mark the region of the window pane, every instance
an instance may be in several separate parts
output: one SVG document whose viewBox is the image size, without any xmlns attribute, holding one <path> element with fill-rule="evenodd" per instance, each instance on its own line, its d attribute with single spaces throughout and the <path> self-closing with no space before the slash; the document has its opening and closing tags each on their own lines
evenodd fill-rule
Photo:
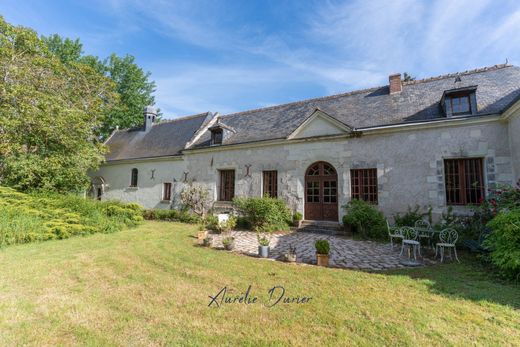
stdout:
<svg viewBox="0 0 520 347">
<path fill-rule="evenodd" d="M 480 158 L 472 158 L 470 159 L 450 159 L 444 161 L 445 169 L 445 179 L 446 201 L 448 205 L 457 205 L 478 204 L 484 196 L 483 167 L 483 160 Z"/>
<path fill-rule="evenodd" d="M 374 169 L 357 169 L 351 170 L 351 194 L 353 199 L 360 199 L 374 204 L 378 204 L 378 196 L 377 169 L 373 168 Z"/>
</svg>

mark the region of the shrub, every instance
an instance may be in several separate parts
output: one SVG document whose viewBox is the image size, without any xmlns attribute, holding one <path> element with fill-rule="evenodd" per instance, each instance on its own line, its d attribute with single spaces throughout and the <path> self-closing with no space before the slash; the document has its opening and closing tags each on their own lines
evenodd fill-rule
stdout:
<svg viewBox="0 0 520 347">
<path fill-rule="evenodd" d="M 171 209 L 172 210 L 160 209 L 150 209 L 144 211 L 143 214 L 144 219 L 149 220 L 158 220 L 174 222 L 181 222 L 191 224 L 195 224 L 201 221 L 200 217 L 192 213 L 184 211 L 175 210 Z"/>
<path fill-rule="evenodd" d="M 291 212 L 287 207 L 283 200 L 269 197 L 263 197 L 259 198 L 238 198 L 234 199 L 234 204 L 243 216 L 247 219 L 254 231 L 263 231 L 288 230 L 290 221 L 292 220 Z"/>
<path fill-rule="evenodd" d="M 247 218 L 242 216 L 238 216 L 237 219 L 237 228 L 241 229 L 245 229 L 248 230 L 252 228 L 251 224 Z"/>
<path fill-rule="evenodd" d="M 222 233 L 224 232 L 228 232 L 232 230 L 236 227 L 236 217 L 232 216 L 229 216 L 229 218 L 227 220 L 220 223 L 218 223 L 218 231 Z"/>
<path fill-rule="evenodd" d="M 490 257 L 491 262 L 505 275 L 518 280 L 520 277 L 520 208 L 516 208 L 511 210 L 499 212 L 497 216 L 487 224 L 494 231 L 484 240 L 484 245 L 491 250 Z"/>
<path fill-rule="evenodd" d="M 356 227 L 361 237 L 367 239 L 383 239 L 387 237 L 387 231 L 386 220 L 383 214 L 372 205 L 362 200 L 352 200 L 344 207 L 346 210 L 346 214 L 343 218 L 343 222 L 344 224 Z"/>
<path fill-rule="evenodd" d="M 192 211 L 197 215 L 201 217 L 205 217 L 206 213 L 209 208 L 211 201 L 208 189 L 204 186 L 200 184 L 190 183 L 182 189 L 180 196 L 181 201 L 186 207 Z"/>
<path fill-rule="evenodd" d="M 302 220 L 303 219 L 303 215 L 299 212 L 295 212 L 293 215 L 293 220 L 294 222 L 298 222 Z"/>
<path fill-rule="evenodd" d="M 207 217 L 206 215 L 205 224 L 206 228 L 210 230 L 217 231 L 218 229 L 218 217 L 213 215 L 208 215 Z"/>
<path fill-rule="evenodd" d="M 426 212 L 421 212 L 421 206 L 417 205 L 413 209 L 409 205 L 407 212 L 402 216 L 398 213 L 394 215 L 395 225 L 398 227 L 407 226 L 414 227 L 417 220 L 421 220 L 427 217 L 431 225 L 432 221 L 432 209 L 430 206 Z"/>
<path fill-rule="evenodd" d="M 328 255 L 330 250 L 330 245 L 327 239 L 320 239 L 315 242 L 316 253 L 326 255 Z"/>
<path fill-rule="evenodd" d="M 85 235 L 95 233 L 111 233 L 138 224 L 142 219 L 142 208 L 136 204 L 127 204 L 115 201 L 107 201 L 101 202 L 72 195 L 61 195 L 54 193 L 35 193 L 29 194 L 21 193 L 9 188 L 0 187 L 0 246 L 15 244 L 66 238 L 78 235 Z"/>
</svg>

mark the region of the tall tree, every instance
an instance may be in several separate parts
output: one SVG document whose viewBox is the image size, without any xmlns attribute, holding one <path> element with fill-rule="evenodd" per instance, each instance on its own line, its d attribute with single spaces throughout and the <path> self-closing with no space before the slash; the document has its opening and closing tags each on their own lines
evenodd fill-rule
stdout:
<svg viewBox="0 0 520 347">
<path fill-rule="evenodd" d="M 135 62 L 135 58 L 129 54 L 122 58 L 113 54 L 104 61 L 107 76 L 115 82 L 120 96 L 120 102 L 108 114 L 102 128 L 101 132 L 103 136 L 107 136 L 116 126 L 123 128 L 127 128 L 141 125 L 143 121 L 143 117 L 142 113 L 145 106 L 154 105 L 155 102 L 153 94 L 155 91 L 155 82 L 149 80 L 150 76 L 150 72 L 144 72 Z"/>
<path fill-rule="evenodd" d="M 49 50 L 48 43 L 38 37 L 36 33 L 29 29 L 10 25 L 0 16 L 0 184 L 7 184 L 23 190 L 39 189 L 52 190 L 63 192 L 78 191 L 87 188 L 89 181 L 86 171 L 97 168 L 103 159 L 104 147 L 97 139 L 95 129 L 101 127 L 104 121 L 103 116 L 118 103 L 118 97 L 115 84 L 111 80 L 88 65 L 72 60 L 63 60 L 70 52 L 60 56 Z"/>
<path fill-rule="evenodd" d="M 145 72 L 137 65 L 133 56 L 129 55 L 121 57 L 114 54 L 102 61 L 98 57 L 83 54 L 82 45 L 79 39 L 72 40 L 55 34 L 48 37 L 41 37 L 47 44 L 50 51 L 56 55 L 63 63 L 68 64 L 72 62 L 83 63 L 88 65 L 112 79 L 115 83 L 120 96 L 119 103 L 112 108 L 107 114 L 103 123 L 99 130 L 101 138 L 106 138 L 116 127 L 125 128 L 135 127 L 141 125 L 143 120 L 142 113 L 144 107 L 155 103 L 153 94 L 155 91 L 155 82 L 151 81 L 149 72 Z"/>
</svg>

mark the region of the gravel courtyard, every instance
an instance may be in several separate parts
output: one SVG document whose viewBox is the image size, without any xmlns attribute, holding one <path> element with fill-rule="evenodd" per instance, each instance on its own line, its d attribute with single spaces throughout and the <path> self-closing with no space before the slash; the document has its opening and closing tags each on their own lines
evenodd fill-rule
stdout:
<svg viewBox="0 0 520 347">
<path fill-rule="evenodd" d="M 358 241 L 342 236 L 334 236 L 303 232 L 294 232 L 285 234 L 271 234 L 270 251 L 269 257 L 273 259 L 280 260 L 284 260 L 284 255 L 288 250 L 290 246 L 296 247 L 297 262 L 301 263 L 316 264 L 314 243 L 317 239 L 327 239 L 331 244 L 330 261 L 330 267 L 359 269 L 362 270 L 380 270 L 405 267 L 400 262 L 399 251 L 400 253 L 400 247 L 394 245 L 394 250 L 392 250 L 389 243 L 382 243 L 370 241 Z M 258 252 L 258 245 L 256 233 L 249 231 L 233 231 L 229 234 L 235 238 L 235 242 L 233 251 L 244 254 L 253 256 L 257 256 Z M 226 236 L 219 234 L 210 234 L 213 240 L 212 247 L 219 248 L 223 247 L 221 240 Z M 436 262 L 427 258 L 417 258 L 426 265 L 434 264 Z"/>
</svg>

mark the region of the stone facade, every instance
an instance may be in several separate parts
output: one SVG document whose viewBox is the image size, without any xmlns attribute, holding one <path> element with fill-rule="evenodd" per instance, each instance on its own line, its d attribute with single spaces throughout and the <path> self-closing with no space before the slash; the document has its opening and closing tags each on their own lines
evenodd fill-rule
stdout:
<svg viewBox="0 0 520 347">
<path fill-rule="evenodd" d="M 511 152 L 513 165 L 513 172 L 515 177 L 515 181 L 520 180 L 520 115 L 516 114 L 511 117 L 509 121 L 509 135 Z"/>
<path fill-rule="evenodd" d="M 511 153 L 511 147 L 518 148 L 517 139 L 509 142 L 511 131 L 520 125 L 519 116 L 510 125 L 493 118 L 480 123 L 474 122 L 428 126 L 403 127 L 399 130 L 376 129 L 364 132 L 361 137 L 337 136 L 326 138 L 317 137 L 280 141 L 273 143 L 259 143 L 188 150 L 176 159 L 146 160 L 105 165 L 94 175 L 103 177 L 106 183 L 103 198 L 137 202 L 148 208 L 166 208 L 179 203 L 179 194 L 186 180 L 193 181 L 206 185 L 214 200 L 218 200 L 219 170 L 235 169 L 235 196 L 262 196 L 262 171 L 278 170 L 278 192 L 280 197 L 286 200 L 291 209 L 304 213 L 304 192 L 305 172 L 312 163 L 322 161 L 330 163 L 338 173 L 339 222 L 342 216 L 342 206 L 351 199 L 350 170 L 356 168 L 377 168 L 378 182 L 378 208 L 390 217 L 397 212 L 405 212 L 410 205 L 431 206 L 437 218 L 446 208 L 446 201 L 444 181 L 444 158 L 483 158 L 485 182 L 487 189 L 497 183 L 512 184 L 514 180 L 513 170 L 518 172 L 518 151 Z M 174 189 L 172 203 L 161 203 L 163 182 L 172 182 Z M 139 188 L 129 188 L 131 168 L 139 169 Z M 330 127 L 321 119 L 310 127 L 314 136 L 320 135 L 319 126 Z M 467 208 L 458 208 L 459 212 L 467 211 Z"/>
</svg>

